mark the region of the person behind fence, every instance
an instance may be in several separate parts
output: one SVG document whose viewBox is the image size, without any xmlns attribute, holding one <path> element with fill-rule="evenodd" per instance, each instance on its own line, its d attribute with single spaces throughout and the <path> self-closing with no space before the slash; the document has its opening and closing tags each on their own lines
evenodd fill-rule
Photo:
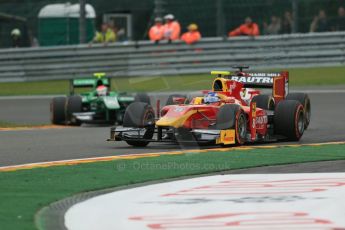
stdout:
<svg viewBox="0 0 345 230">
<path fill-rule="evenodd" d="M 280 33 L 281 29 L 281 19 L 274 15 L 270 17 L 272 18 L 271 19 L 270 24 L 265 23 L 263 24 L 264 28 L 264 34 L 271 35 L 276 35 Z"/>
<path fill-rule="evenodd" d="M 16 28 L 11 31 L 11 35 L 12 47 L 17 48 L 21 46 L 21 31 L 17 28 Z"/>
<path fill-rule="evenodd" d="M 110 20 L 112 21 L 109 21 L 108 26 L 115 34 L 116 39 L 114 40 L 119 41 L 125 41 L 127 39 L 126 34 L 126 33 L 125 29 L 117 26 L 114 20 Z"/>
<path fill-rule="evenodd" d="M 188 31 L 189 32 L 185 32 L 181 37 L 181 40 L 185 42 L 187 44 L 192 44 L 198 42 L 201 38 L 201 34 L 198 30 L 198 25 L 194 23 L 192 23 L 187 27 Z"/>
<path fill-rule="evenodd" d="M 163 18 L 165 19 L 164 32 L 164 38 L 170 42 L 171 41 L 178 40 L 180 37 L 180 33 L 181 29 L 180 25 L 175 19 L 174 15 L 170 14 L 168 14 Z"/>
<path fill-rule="evenodd" d="M 163 22 L 162 18 L 158 17 L 156 17 L 155 20 L 155 24 L 150 28 L 149 33 L 149 39 L 154 42 L 157 43 L 162 40 L 164 39 L 164 29 Z"/>
<path fill-rule="evenodd" d="M 337 19 L 336 17 L 333 23 L 332 30 L 335 31 L 344 31 L 345 29 L 345 11 L 344 6 L 343 8 L 342 6 L 338 8 L 338 14 Z"/>
<path fill-rule="evenodd" d="M 109 24 L 103 23 L 101 26 L 101 31 L 99 32 L 97 31 L 94 38 L 93 39 L 92 43 L 105 43 L 103 44 L 111 43 L 116 41 L 116 35 L 112 29 L 107 25 Z"/>
<path fill-rule="evenodd" d="M 318 15 L 315 16 L 310 26 L 310 32 L 325 32 L 330 30 L 329 22 L 327 18 L 326 14 L 324 10 L 320 10 L 318 14 Z"/>
<path fill-rule="evenodd" d="M 237 28 L 229 32 L 229 34 L 228 34 L 230 37 L 235 36 L 258 36 L 260 33 L 259 27 L 256 23 L 252 21 L 251 17 L 246 17 L 245 19 L 245 23 L 241 25 Z"/>
<path fill-rule="evenodd" d="M 293 22 L 293 18 L 291 13 L 290 11 L 286 11 L 284 14 L 284 16 L 282 22 L 282 26 L 281 33 L 284 34 L 288 34 L 292 33 Z"/>
</svg>

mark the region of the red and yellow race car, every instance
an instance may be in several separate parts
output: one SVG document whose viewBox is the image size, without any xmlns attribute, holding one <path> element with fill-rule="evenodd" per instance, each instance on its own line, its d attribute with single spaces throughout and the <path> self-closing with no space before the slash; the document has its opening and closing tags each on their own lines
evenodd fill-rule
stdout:
<svg viewBox="0 0 345 230">
<path fill-rule="evenodd" d="M 278 72 L 244 72 L 243 69 L 249 67 L 239 66 L 237 71 L 233 72 L 225 71 L 212 71 L 211 75 L 216 75 L 212 85 L 212 90 L 204 92 L 205 96 L 193 98 L 190 102 L 186 104 L 186 98 L 177 96 L 173 98 L 173 104 L 164 106 L 161 110 L 157 102 L 157 114 L 151 105 L 140 102 L 133 103 L 128 106 L 124 116 L 123 127 L 112 127 L 110 141 L 124 141 L 133 146 L 145 146 L 152 142 L 196 143 L 229 145 L 281 140 L 296 141 L 300 139 L 310 123 L 311 111 L 310 99 L 306 93 L 289 93 L 289 75 L 288 71 Z M 271 93 L 267 94 L 261 93 L 266 89 L 271 89 Z"/>
</svg>

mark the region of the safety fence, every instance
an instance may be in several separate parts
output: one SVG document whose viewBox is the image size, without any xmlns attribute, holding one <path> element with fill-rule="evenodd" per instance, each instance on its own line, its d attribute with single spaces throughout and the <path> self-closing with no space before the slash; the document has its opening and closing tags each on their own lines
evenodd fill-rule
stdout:
<svg viewBox="0 0 345 230">
<path fill-rule="evenodd" d="M 303 67 L 340 66 L 345 64 L 345 32 L 336 32 L 332 33 L 321 33 L 268 36 L 228 38 L 206 38 L 194 45 L 187 45 L 181 42 L 156 44 L 146 41 L 119 43 L 104 45 L 83 45 L 40 48 L 0 49 L 0 82 L 33 81 L 76 78 L 90 76 L 96 72 L 104 72 L 111 77 L 140 76 L 175 75 L 206 73 L 213 69 L 224 70 L 229 70 L 232 65 L 244 64 L 251 66 L 251 69 L 261 69 Z"/>
</svg>

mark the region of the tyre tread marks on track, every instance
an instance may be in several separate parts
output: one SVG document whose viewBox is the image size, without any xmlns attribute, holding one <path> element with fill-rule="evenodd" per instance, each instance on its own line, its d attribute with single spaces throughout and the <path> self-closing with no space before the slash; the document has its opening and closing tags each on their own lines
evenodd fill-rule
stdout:
<svg viewBox="0 0 345 230">
<path fill-rule="evenodd" d="M 256 146 L 243 146 L 239 147 L 219 148 L 204 149 L 200 150 L 201 149 L 178 151 L 161 152 L 153 153 L 131 154 L 113 156 L 99 157 L 90 158 L 76 159 L 56 161 L 44 162 L 24 164 L 20 165 L 6 166 L 0 167 L 0 172 L 7 172 L 21 170 L 39 168 L 43 168 L 55 166 L 80 165 L 81 164 L 99 162 L 106 162 L 116 160 L 125 160 L 125 159 L 129 160 L 142 158 L 153 157 L 158 157 L 164 155 L 181 155 L 187 153 L 193 153 L 218 152 L 222 152 L 236 150 L 241 150 L 264 149 L 268 149 L 284 147 L 291 147 L 312 146 L 335 145 L 341 144 L 345 144 L 345 141 L 338 142 L 313 143 L 309 144 L 298 144 L 278 145 Z"/>
</svg>

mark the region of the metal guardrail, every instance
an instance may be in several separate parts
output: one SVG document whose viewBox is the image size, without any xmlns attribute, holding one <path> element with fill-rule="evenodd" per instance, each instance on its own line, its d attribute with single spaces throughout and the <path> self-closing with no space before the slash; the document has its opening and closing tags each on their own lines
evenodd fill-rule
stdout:
<svg viewBox="0 0 345 230">
<path fill-rule="evenodd" d="M 206 38 L 194 45 L 187 45 L 181 42 L 177 42 L 172 44 L 164 43 L 158 45 L 145 41 L 111 44 L 107 46 L 101 45 L 85 45 L 52 47 L 9 49 L 0 50 L 0 82 L 31 81 L 62 79 L 68 79 L 89 76 L 96 72 L 106 72 L 108 76 L 114 77 L 123 76 L 142 76 L 173 75 L 197 73 L 205 73 L 215 69 L 229 70 L 233 64 L 246 64 L 256 69 L 271 68 L 309 67 L 326 66 L 340 66 L 345 64 L 345 32 L 336 32 L 332 33 L 294 34 L 290 35 L 262 36 L 254 38 L 247 37 L 225 38 Z"/>
</svg>

